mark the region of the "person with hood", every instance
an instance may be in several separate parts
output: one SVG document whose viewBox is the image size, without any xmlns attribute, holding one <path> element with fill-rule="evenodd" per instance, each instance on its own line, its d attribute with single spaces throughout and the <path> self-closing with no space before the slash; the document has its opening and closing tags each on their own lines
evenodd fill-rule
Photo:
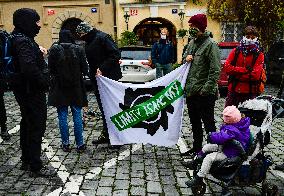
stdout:
<svg viewBox="0 0 284 196">
<path fill-rule="evenodd" d="M 238 141 L 246 152 L 248 148 L 250 143 L 250 128 L 249 130 L 250 122 L 250 118 L 242 116 L 239 110 L 234 106 L 227 106 L 223 111 L 223 119 L 224 123 L 221 127 L 219 132 L 212 132 L 208 137 L 210 143 L 204 145 L 201 151 L 197 155 L 194 160 L 190 162 L 191 167 L 188 169 L 195 169 L 199 161 L 203 161 L 200 169 L 196 176 L 191 180 L 186 182 L 187 187 L 191 187 L 200 184 L 203 180 L 204 177 L 208 174 L 213 163 L 217 161 L 221 161 L 227 158 L 231 158 L 235 157 L 240 156 L 240 152 L 236 145 L 229 143 L 229 141 L 234 140 Z"/>
<path fill-rule="evenodd" d="M 21 115 L 22 118 L 20 124 L 20 146 L 22 151 L 21 162 L 22 160 L 21 170 L 30 170 L 30 176 L 34 177 L 55 175 L 55 172 L 44 166 L 40 157 L 41 155 L 41 150 L 42 138 L 44 135 L 46 128 L 47 113 L 46 96 L 45 92 L 47 91 L 49 84 L 48 70 L 41 51 L 38 44 L 34 40 L 35 36 L 39 33 L 41 27 L 40 24 L 40 17 L 35 10 L 28 8 L 22 8 L 15 11 L 13 15 L 13 24 L 15 27 L 12 33 L 13 37 L 12 44 L 12 54 L 15 68 L 15 72 L 10 84 L 16 99 L 20 107 Z"/>
<path fill-rule="evenodd" d="M 88 71 L 88 67 L 85 54 L 84 49 L 76 44 L 72 34 L 70 30 L 61 30 L 59 34 L 59 40 L 58 44 L 54 44 L 50 49 L 48 58 L 50 75 L 51 75 L 51 85 L 48 99 L 49 105 L 56 107 L 58 115 L 60 133 L 62 142 L 61 147 L 65 152 L 70 152 L 69 131 L 67 119 L 69 106 L 71 108 L 74 125 L 74 133 L 77 146 L 77 152 L 81 152 L 85 151 L 86 147 L 84 143 L 83 134 L 82 107 L 87 106 L 87 97 L 82 75 L 86 75 Z"/>
<path fill-rule="evenodd" d="M 163 76 L 172 71 L 172 63 L 174 63 L 174 49 L 171 41 L 170 41 L 168 35 L 169 37 L 168 29 L 166 28 L 162 28 L 161 31 L 160 35 L 161 37 L 159 41 L 153 44 L 151 52 L 151 56 L 152 62 L 155 66 L 156 68 L 156 78 L 159 78 Z"/>
<path fill-rule="evenodd" d="M 266 80 L 266 75 L 264 67 L 264 54 L 262 51 L 258 38 L 258 32 L 255 26 L 247 26 L 244 30 L 244 35 L 241 41 L 239 46 L 231 51 L 224 65 L 224 69 L 229 77 L 228 82 L 228 91 L 226 99 L 225 106 L 233 105 L 237 106 L 241 103 L 247 100 L 252 99 L 260 95 L 264 90 L 264 84 Z"/>
<path fill-rule="evenodd" d="M 193 156 L 201 150 L 203 139 L 202 120 L 203 122 L 206 133 L 216 130 L 214 116 L 214 108 L 217 97 L 218 91 L 217 81 L 220 73 L 220 52 L 216 43 L 212 40 L 210 32 L 206 31 L 207 23 L 207 17 L 203 14 L 199 14 L 192 16 L 188 22 L 190 27 L 189 31 L 190 35 L 193 39 L 189 42 L 188 46 L 183 56 L 183 60 L 187 62 L 191 62 L 191 67 L 187 79 L 185 88 L 186 96 L 186 101 L 191 124 L 192 125 L 193 139 L 193 148 L 186 152 L 181 154 L 183 157 L 188 155 Z"/>
<path fill-rule="evenodd" d="M 95 94 L 99 108 L 102 114 L 103 125 L 103 129 L 102 133 L 98 139 L 93 141 L 92 143 L 95 144 L 105 143 L 109 143 L 109 136 L 105 117 L 100 97 L 100 93 L 98 87 L 96 79 L 96 75 L 102 75 L 113 80 L 118 81 L 122 76 L 121 70 L 120 68 L 119 61 L 121 57 L 120 51 L 115 43 L 111 37 L 111 36 L 97 29 L 92 27 L 86 22 L 81 22 L 76 29 L 77 34 L 81 37 L 82 40 L 86 42 L 85 49 L 87 58 L 89 65 L 89 72 L 91 81 L 93 85 Z"/>
<path fill-rule="evenodd" d="M 7 119 L 6 110 L 5 106 L 4 97 L 4 93 L 6 86 L 4 81 L 0 78 L 0 125 L 1 131 L 0 135 L 1 137 L 4 141 L 8 141 L 10 138 L 11 137 L 9 133 L 8 134 L 7 123 L 6 125 Z"/>
</svg>

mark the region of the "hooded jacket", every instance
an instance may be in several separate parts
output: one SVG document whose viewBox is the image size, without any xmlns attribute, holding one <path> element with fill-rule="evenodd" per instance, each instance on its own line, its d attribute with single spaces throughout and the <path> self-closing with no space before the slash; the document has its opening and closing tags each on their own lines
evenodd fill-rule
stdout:
<svg viewBox="0 0 284 196">
<path fill-rule="evenodd" d="M 109 35 L 105 33 L 94 28 L 94 29 L 82 37 L 83 40 L 86 41 L 85 49 L 87 58 L 88 60 L 90 72 L 90 76 L 93 82 L 94 80 L 95 82 L 95 77 L 98 67 L 102 72 L 103 76 L 107 77 L 114 80 L 119 80 L 122 76 L 121 70 L 120 68 L 119 61 L 121 57 L 120 51 L 115 43 Z"/>
<path fill-rule="evenodd" d="M 151 51 L 151 56 L 153 64 L 154 64 L 158 63 L 163 65 L 171 63 L 174 63 L 174 49 L 172 44 L 173 43 L 168 40 L 166 40 L 160 39 L 158 42 L 154 43 L 154 44 Z"/>
<path fill-rule="evenodd" d="M 190 41 L 185 52 L 183 56 L 183 61 L 187 55 L 193 55 L 193 61 L 191 62 L 191 66 L 188 74 L 187 81 L 185 89 L 187 96 L 199 95 L 201 94 L 206 96 L 211 95 L 215 95 L 217 90 L 217 81 L 219 77 L 220 71 L 221 62 L 220 57 L 220 53 L 219 49 L 217 45 L 210 37 L 210 32 L 206 31 L 202 36 L 197 38 Z"/>
<path fill-rule="evenodd" d="M 230 124 L 225 124 L 221 126 L 220 131 L 221 132 L 212 132 L 209 137 L 210 142 L 215 144 L 222 145 L 223 145 L 223 151 L 225 155 L 229 158 L 235 157 L 239 155 L 240 154 L 237 148 L 234 146 L 230 144 L 225 144 L 229 141 L 233 139 L 239 141 L 244 149 L 247 150 L 249 146 L 250 138 L 250 128 L 249 130 L 250 122 L 250 118 L 246 117 L 247 118 L 242 118 L 238 123 Z"/>
<path fill-rule="evenodd" d="M 39 16 L 35 10 L 27 8 L 23 8 L 16 11 L 13 16 L 13 23 L 15 27 L 12 33 L 14 37 L 12 41 L 12 55 L 14 58 L 14 62 L 15 68 L 17 75 L 12 80 L 11 84 L 13 89 L 19 89 L 22 91 L 30 92 L 45 91 L 48 89 L 49 79 L 47 66 L 44 60 L 43 55 L 39 48 L 39 45 L 35 42 L 34 37 L 39 33 L 40 27 L 36 23 L 40 20 Z"/>
<path fill-rule="evenodd" d="M 83 79 L 83 74 L 87 76 L 87 63 L 85 53 L 83 48 L 75 44 L 75 41 L 70 31 L 68 30 L 62 30 L 59 34 L 59 43 L 53 45 L 50 49 L 48 60 L 51 77 L 51 83 L 48 100 L 49 105 L 57 107 L 64 106 L 69 106 L 73 105 L 78 106 L 87 106 L 87 97 Z"/>
</svg>

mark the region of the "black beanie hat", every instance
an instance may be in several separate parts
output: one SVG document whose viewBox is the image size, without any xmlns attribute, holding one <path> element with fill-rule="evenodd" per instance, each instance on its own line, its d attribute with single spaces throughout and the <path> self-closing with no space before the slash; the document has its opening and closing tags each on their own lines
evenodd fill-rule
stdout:
<svg viewBox="0 0 284 196">
<path fill-rule="evenodd" d="M 35 37 L 39 32 L 40 27 L 36 24 L 40 19 L 40 17 L 36 11 L 36 10 L 28 8 L 22 8 L 17 10 L 16 10 L 13 15 L 13 24 L 17 30 L 31 37 Z"/>
</svg>

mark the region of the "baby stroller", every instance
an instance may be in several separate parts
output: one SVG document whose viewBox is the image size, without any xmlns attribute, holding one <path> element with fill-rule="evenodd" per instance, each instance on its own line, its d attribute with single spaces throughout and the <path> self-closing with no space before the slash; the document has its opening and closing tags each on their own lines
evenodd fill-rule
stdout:
<svg viewBox="0 0 284 196">
<path fill-rule="evenodd" d="M 222 195 L 233 195 L 229 190 L 229 186 L 248 186 L 257 185 L 257 183 L 261 183 L 262 195 L 278 195 L 278 187 L 274 185 L 270 185 L 266 180 L 266 173 L 268 169 L 272 164 L 272 158 L 264 153 L 264 147 L 270 142 L 271 128 L 272 121 L 276 118 L 284 118 L 284 100 L 275 98 L 275 97 L 264 95 L 266 96 L 260 96 L 254 99 L 243 102 L 238 107 L 239 110 L 251 119 L 251 125 L 250 127 L 251 133 L 249 149 L 245 151 L 240 143 L 234 139 L 229 143 L 235 145 L 240 152 L 240 156 L 232 158 L 228 158 L 219 162 L 214 162 L 210 170 L 210 175 L 214 178 L 205 178 L 205 180 L 218 184 L 222 187 Z M 192 191 L 194 195 L 204 195 L 206 190 L 206 184 L 204 182 L 191 187 Z M 200 168 L 201 164 L 200 162 L 193 172 L 195 176 Z"/>
</svg>

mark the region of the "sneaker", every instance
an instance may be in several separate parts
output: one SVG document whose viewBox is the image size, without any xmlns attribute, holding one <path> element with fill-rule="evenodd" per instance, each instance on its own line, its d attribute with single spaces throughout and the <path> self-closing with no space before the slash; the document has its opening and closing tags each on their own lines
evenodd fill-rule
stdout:
<svg viewBox="0 0 284 196">
<path fill-rule="evenodd" d="M 69 144 L 67 145 L 61 144 L 61 146 L 60 146 L 64 152 L 71 152 L 71 149 Z"/>
<path fill-rule="evenodd" d="M 97 140 L 93 140 L 92 143 L 92 144 L 96 145 L 97 144 L 105 144 L 103 143 L 109 144 L 110 143 L 108 138 L 104 137 L 105 136 L 100 136 Z"/>
<path fill-rule="evenodd" d="M 86 144 L 84 144 L 78 147 L 77 148 L 77 152 L 80 153 L 84 152 L 87 148 L 86 149 Z"/>
<path fill-rule="evenodd" d="M 35 177 L 33 178 L 42 177 L 51 177 L 56 176 L 57 172 L 53 169 L 45 167 L 41 168 L 40 170 L 34 171 L 30 171 L 30 177 Z"/>
</svg>

